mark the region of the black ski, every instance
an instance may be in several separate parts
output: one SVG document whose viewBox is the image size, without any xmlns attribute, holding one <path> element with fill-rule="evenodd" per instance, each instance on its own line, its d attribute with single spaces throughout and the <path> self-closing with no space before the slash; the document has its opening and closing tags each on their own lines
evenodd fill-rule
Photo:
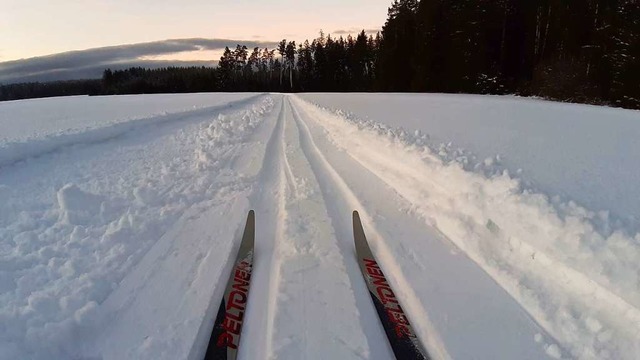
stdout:
<svg viewBox="0 0 640 360">
<path fill-rule="evenodd" d="M 253 260 L 255 229 L 255 215 L 252 209 L 248 215 L 241 243 L 235 263 L 227 284 L 222 301 L 220 305 L 205 356 L 205 360 L 235 360 L 237 356 L 242 328 L 250 287 L 250 282 Z"/>
<path fill-rule="evenodd" d="M 395 356 L 399 360 L 411 359 L 424 360 L 430 360 L 429 356 L 422 346 L 413 329 L 397 298 L 371 251 L 366 238 L 358 212 L 353 211 L 353 227 L 356 252 L 358 262 L 372 299 Z"/>
</svg>

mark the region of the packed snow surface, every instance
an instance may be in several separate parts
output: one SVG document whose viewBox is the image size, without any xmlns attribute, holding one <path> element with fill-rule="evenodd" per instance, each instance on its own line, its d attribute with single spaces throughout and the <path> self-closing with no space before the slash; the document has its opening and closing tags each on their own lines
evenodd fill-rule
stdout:
<svg viewBox="0 0 640 360">
<path fill-rule="evenodd" d="M 390 359 L 394 358 L 355 260 L 350 211 L 359 210 L 372 248 L 426 349 L 437 359 L 635 359 L 640 357 L 640 210 L 638 189 L 640 114 L 636 112 L 505 97 L 375 94 L 200 94 L 86 98 L 80 97 L 0 103 L 0 312 L 0 359 L 201 359 L 249 210 L 256 209 L 256 241 L 254 271 L 239 354 L 241 359 Z"/>
</svg>

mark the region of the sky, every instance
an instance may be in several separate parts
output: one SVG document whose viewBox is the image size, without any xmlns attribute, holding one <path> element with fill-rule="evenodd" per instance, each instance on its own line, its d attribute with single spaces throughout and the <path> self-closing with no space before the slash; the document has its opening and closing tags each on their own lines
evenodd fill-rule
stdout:
<svg viewBox="0 0 640 360">
<path fill-rule="evenodd" d="M 283 38 L 299 41 L 316 37 L 321 28 L 328 33 L 344 30 L 359 29 L 378 29 L 383 25 L 391 0 L 335 0 L 313 1 L 275 0 L 62 0 L 0 0 L 0 62 L 54 54 L 69 51 L 173 39 L 202 38 L 248 40 L 277 41 Z M 176 54 L 176 59 L 187 60 L 205 60 L 205 54 Z M 168 59 L 164 53 L 162 59 Z"/>
<path fill-rule="evenodd" d="M 300 43 L 317 37 L 320 30 L 336 35 L 355 34 L 364 29 L 369 33 L 376 33 L 385 22 L 388 7 L 393 0 L 329 0 L 319 1 L 271 0 L 0 0 L 0 85 L 22 82 L 99 78 L 106 67 L 114 70 L 137 66 L 152 68 L 168 66 L 214 66 L 226 46 L 233 47 L 239 43 L 252 48 L 256 46 L 274 48 L 277 42 L 284 38 Z"/>
</svg>

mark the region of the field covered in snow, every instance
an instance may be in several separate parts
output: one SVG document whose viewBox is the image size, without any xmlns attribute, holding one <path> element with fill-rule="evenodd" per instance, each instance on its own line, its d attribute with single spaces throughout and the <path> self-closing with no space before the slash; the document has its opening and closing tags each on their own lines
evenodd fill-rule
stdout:
<svg viewBox="0 0 640 360">
<path fill-rule="evenodd" d="M 636 183 L 640 175 L 640 112 L 504 97 L 379 94 L 202 94 L 61 98 L 0 103 L 0 359 L 198 359 L 203 355 L 248 209 L 256 209 L 256 251 L 251 290 L 241 344 L 240 359 L 393 359 L 354 256 L 350 211 L 359 210 L 373 249 L 419 336 L 434 358 L 529 359 L 637 359 L 640 355 L 640 192 Z"/>
</svg>

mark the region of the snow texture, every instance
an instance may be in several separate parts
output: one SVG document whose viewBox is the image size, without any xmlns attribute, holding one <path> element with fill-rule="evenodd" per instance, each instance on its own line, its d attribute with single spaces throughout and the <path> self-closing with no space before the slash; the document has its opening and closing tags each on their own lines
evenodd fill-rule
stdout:
<svg viewBox="0 0 640 360">
<path fill-rule="evenodd" d="M 637 179 L 639 149 L 632 135 L 640 132 L 640 114 L 629 111 L 501 97 L 355 94 L 349 95 L 203 94 L 31 100 L 0 104 L 0 127 L 8 129 L 0 139 L 0 359 L 199 359 L 203 355 L 248 210 L 255 209 L 257 227 L 254 272 L 239 357 L 243 359 L 392 359 L 392 354 L 355 260 L 350 220 L 351 210 L 359 210 L 372 248 L 419 336 L 434 358 L 539 359 L 637 359 L 640 355 L 640 245 Z"/>
<path fill-rule="evenodd" d="M 396 128 L 402 128 L 412 135 L 417 131 L 427 136 L 422 141 L 428 143 L 437 154 L 442 150 L 448 161 L 456 159 L 468 170 L 481 170 L 487 173 L 502 172 L 505 168 L 513 175 L 519 174 L 526 186 L 542 193 L 560 197 L 563 202 L 575 201 L 593 211 L 607 211 L 629 226 L 634 223 L 636 233 L 640 228 L 640 187 L 636 186 L 640 174 L 640 152 L 637 145 L 639 111 L 616 109 L 604 107 L 561 103 L 519 97 L 433 94 L 302 94 L 301 97 L 321 106 L 339 112 L 343 116 L 375 121 Z"/>
<path fill-rule="evenodd" d="M 460 159 L 461 150 L 452 150 L 452 145 L 429 146 L 429 136 L 369 120 L 359 120 L 353 115 L 345 117 L 340 109 L 330 116 L 316 108 L 309 109 L 322 118 L 329 137 L 359 162 L 372 171 L 412 203 L 413 210 L 438 229 L 484 269 L 499 283 L 552 335 L 565 346 L 572 357 L 584 359 L 633 359 L 640 353 L 640 273 L 637 262 L 640 257 L 640 234 L 634 232 L 635 226 L 625 227 L 611 219 L 606 211 L 594 212 L 578 205 L 526 189 L 520 179 L 510 176 L 508 171 L 478 171 L 477 163 L 470 167 L 477 171 L 469 171 L 467 159 Z M 613 117 L 634 115 L 640 121 L 638 113 L 573 105 L 575 112 L 583 112 L 590 108 L 597 113 L 608 111 Z M 546 353 L 553 358 L 561 357 L 561 350 L 554 344 L 547 347 Z M 632 146 L 623 138 L 618 138 L 621 147 Z M 487 167 L 494 166 L 491 159 L 479 163 Z M 552 170 L 565 164 L 552 164 Z"/>
</svg>

